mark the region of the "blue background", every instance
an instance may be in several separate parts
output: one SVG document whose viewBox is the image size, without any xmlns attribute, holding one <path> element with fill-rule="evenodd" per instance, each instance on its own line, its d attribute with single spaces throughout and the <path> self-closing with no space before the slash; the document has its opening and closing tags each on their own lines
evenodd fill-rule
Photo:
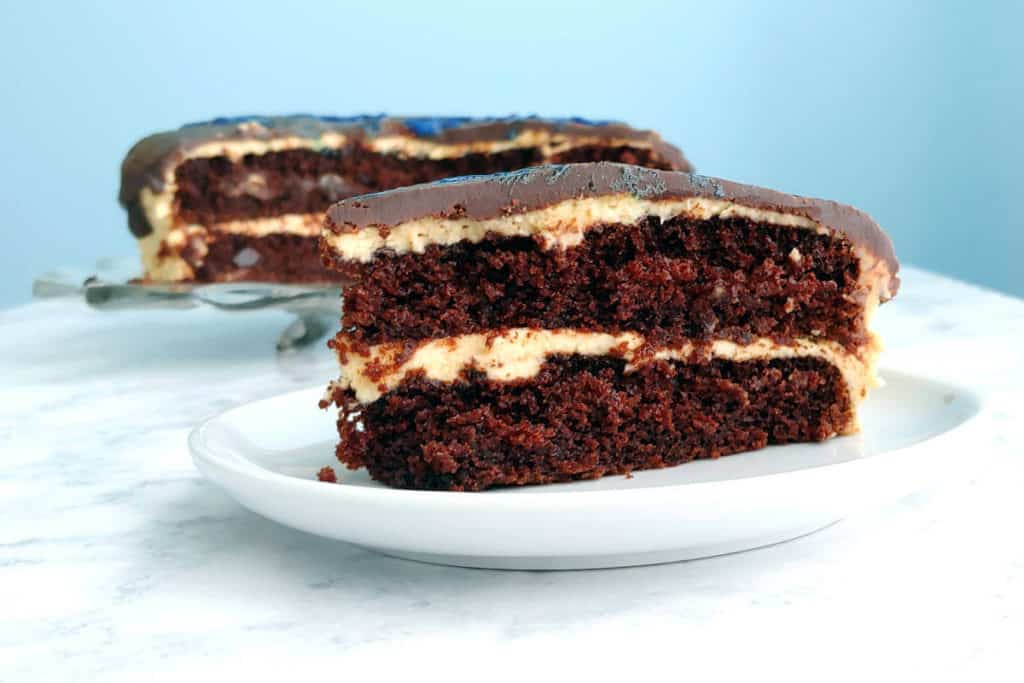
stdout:
<svg viewBox="0 0 1024 683">
<path fill-rule="evenodd" d="M 136 138 L 217 114 L 308 112 L 325 113 L 487 114 L 533 113 L 619 119 L 658 130 L 682 148 L 701 172 L 802 194 L 836 199 L 866 209 L 893 235 L 901 260 L 1023 295 L 1024 213 L 1020 202 L 1024 160 L 1024 65 L 1020 36 L 1024 3 L 775 3 L 588 2 L 432 3 L 408 3 L 199 3 L 6 3 L 0 25 L 3 96 L 0 124 L 4 139 L 0 172 L 0 306 L 28 300 L 32 277 L 58 265 L 89 265 L 102 256 L 134 255 L 135 248 L 116 200 L 119 161 Z"/>
</svg>

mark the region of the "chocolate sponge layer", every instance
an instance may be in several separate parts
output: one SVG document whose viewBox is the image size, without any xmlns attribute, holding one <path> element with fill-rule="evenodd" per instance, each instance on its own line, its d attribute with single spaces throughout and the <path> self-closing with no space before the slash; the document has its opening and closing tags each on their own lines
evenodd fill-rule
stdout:
<svg viewBox="0 0 1024 683">
<path fill-rule="evenodd" d="M 342 410 L 338 423 L 341 440 L 336 457 L 352 469 L 365 466 L 374 479 L 395 487 L 444 490 L 480 490 L 496 486 L 552 483 L 676 465 L 700 458 L 712 458 L 775 444 L 822 440 L 844 431 L 854 416 L 840 372 L 827 363 L 812 358 L 738 362 L 715 360 L 701 365 L 657 360 L 627 374 L 623 360 L 569 356 L 550 359 L 533 379 L 509 383 L 491 382 L 478 373 L 466 373 L 459 382 L 444 384 L 414 378 L 370 405 Z M 333 398 L 342 405 L 350 398 L 339 389 Z"/>
<path fill-rule="evenodd" d="M 486 174 L 523 168 L 545 162 L 545 158 L 539 149 L 526 147 L 486 154 L 472 153 L 450 158 L 434 159 L 407 158 L 370 151 L 356 144 L 339 149 L 314 150 L 300 149 L 248 155 L 236 162 L 224 156 L 187 160 L 175 169 L 177 213 L 183 222 L 210 225 L 226 221 L 301 213 L 323 212 L 334 202 L 350 196 L 470 174 Z M 554 160 L 619 161 L 661 168 L 670 168 L 650 150 L 630 147 L 586 146 L 558 155 Z"/>
<path fill-rule="evenodd" d="M 428 247 L 425 253 L 381 254 L 370 263 L 332 262 L 332 267 L 353 283 L 346 288 L 343 327 L 349 337 L 372 344 L 388 341 L 438 338 L 510 327 L 571 328 L 612 332 L 638 332 L 659 346 L 687 340 L 724 339 L 745 343 L 759 336 L 786 342 L 798 337 L 830 339 L 852 349 L 866 342 L 862 302 L 856 297 L 860 264 L 849 242 L 806 229 L 757 224 L 741 218 L 701 220 L 679 217 L 663 222 L 653 216 L 636 225 L 609 225 L 592 228 L 578 247 L 545 250 L 531 238 L 490 236 L 481 242 Z"/>
</svg>

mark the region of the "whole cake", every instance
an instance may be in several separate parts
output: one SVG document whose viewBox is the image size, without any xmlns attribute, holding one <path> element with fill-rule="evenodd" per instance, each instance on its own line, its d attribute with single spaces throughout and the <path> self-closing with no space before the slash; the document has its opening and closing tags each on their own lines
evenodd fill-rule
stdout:
<svg viewBox="0 0 1024 683">
<path fill-rule="evenodd" d="M 342 370 L 321 405 L 339 407 L 337 458 L 351 468 L 365 466 L 373 478 L 396 487 L 457 490 L 564 481 L 666 466 L 784 443 L 818 441 L 858 430 L 857 408 L 874 382 L 879 340 L 870 327 L 876 306 L 896 294 L 898 266 L 891 241 L 866 214 L 844 205 L 689 174 L 611 163 L 585 163 L 442 181 L 344 200 L 329 209 L 322 244 L 325 262 L 352 283 L 345 291 L 342 331 L 331 341 Z"/>
<path fill-rule="evenodd" d="M 321 265 L 317 243 L 325 209 L 344 197 L 460 175 L 512 170 L 549 162 L 620 161 L 656 168 L 690 170 L 682 153 L 651 132 L 636 130 L 623 124 L 572 119 L 509 118 L 491 119 L 364 116 L 344 118 L 298 115 L 283 117 L 246 117 L 216 120 L 146 137 L 132 148 L 122 164 L 120 201 L 127 210 L 130 228 L 139 241 L 146 279 L 157 281 L 232 281 L 323 282 L 337 279 Z"/>
</svg>

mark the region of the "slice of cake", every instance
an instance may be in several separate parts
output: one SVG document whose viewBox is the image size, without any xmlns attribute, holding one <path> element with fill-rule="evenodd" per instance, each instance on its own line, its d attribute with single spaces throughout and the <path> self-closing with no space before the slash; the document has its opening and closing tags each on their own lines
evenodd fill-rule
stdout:
<svg viewBox="0 0 1024 683">
<path fill-rule="evenodd" d="M 667 466 L 784 443 L 818 441 L 858 430 L 857 408 L 874 382 L 879 341 L 869 325 L 877 305 L 896 294 L 898 266 L 890 240 L 867 214 L 834 202 L 798 197 L 712 178 L 611 163 L 543 166 L 518 172 L 443 181 L 345 200 L 330 208 L 322 242 L 326 262 L 354 284 L 346 289 L 341 332 L 331 341 L 342 370 L 323 401 L 340 407 L 338 459 L 353 469 L 364 465 L 376 480 L 398 487 L 459 490 L 565 481 Z"/>
<path fill-rule="evenodd" d="M 317 244 L 324 211 L 337 200 L 354 195 L 466 174 L 513 170 L 545 163 L 611 160 L 664 169 L 690 170 L 680 150 L 663 142 L 657 134 L 616 123 L 542 119 L 534 117 L 505 119 L 353 117 L 352 118 L 300 116 L 217 119 L 149 137 L 136 144 L 123 162 L 120 200 L 127 210 L 130 228 L 139 241 L 146 279 L 157 281 L 235 281 L 320 282 L 338 279 L 322 267 Z"/>
</svg>

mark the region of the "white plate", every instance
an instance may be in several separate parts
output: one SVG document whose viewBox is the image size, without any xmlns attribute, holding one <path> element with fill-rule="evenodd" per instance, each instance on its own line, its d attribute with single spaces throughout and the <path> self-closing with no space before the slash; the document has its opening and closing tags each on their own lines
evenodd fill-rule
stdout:
<svg viewBox="0 0 1024 683">
<path fill-rule="evenodd" d="M 523 569 L 555 569 L 624 566 L 682 560 L 744 550 L 790 539 L 827 526 L 854 510 L 908 494 L 948 472 L 966 440 L 967 426 L 981 412 L 981 400 L 969 390 L 912 375 L 889 371 L 886 386 L 874 392 L 862 409 L 862 433 L 821 443 L 771 447 L 755 452 L 593 481 L 468 493 L 394 490 L 372 482 L 364 471 L 348 472 L 334 460 L 335 414 L 315 407 L 323 388 L 299 391 L 237 407 L 197 426 L 188 441 L 197 467 L 247 508 L 285 525 L 409 559 L 464 566 Z M 315 472 L 324 465 L 334 465 L 344 484 L 332 485 L 315 481 Z"/>
</svg>

